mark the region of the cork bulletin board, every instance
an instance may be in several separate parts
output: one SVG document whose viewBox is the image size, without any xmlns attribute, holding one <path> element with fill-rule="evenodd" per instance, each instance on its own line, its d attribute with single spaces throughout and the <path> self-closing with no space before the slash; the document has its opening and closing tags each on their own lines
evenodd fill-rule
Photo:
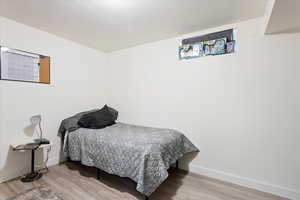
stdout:
<svg viewBox="0 0 300 200">
<path fill-rule="evenodd" d="M 39 83 L 50 84 L 50 57 L 34 53 L 13 49 L 6 47 L 0 46 L 0 75 L 0 80 L 17 81 L 26 82 Z"/>
</svg>

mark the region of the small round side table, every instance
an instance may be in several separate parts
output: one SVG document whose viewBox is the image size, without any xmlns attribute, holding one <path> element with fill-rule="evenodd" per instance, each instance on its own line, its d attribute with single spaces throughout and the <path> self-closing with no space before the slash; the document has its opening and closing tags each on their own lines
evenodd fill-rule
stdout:
<svg viewBox="0 0 300 200">
<path fill-rule="evenodd" d="M 40 144 L 34 143 L 28 143 L 30 144 L 20 145 L 18 146 L 13 149 L 15 151 L 31 151 L 31 171 L 30 173 L 26 175 L 22 178 L 21 179 L 22 182 L 32 182 L 41 178 L 43 174 L 39 173 L 40 172 L 35 172 L 34 165 L 35 167 L 35 152 L 40 146 Z"/>
</svg>

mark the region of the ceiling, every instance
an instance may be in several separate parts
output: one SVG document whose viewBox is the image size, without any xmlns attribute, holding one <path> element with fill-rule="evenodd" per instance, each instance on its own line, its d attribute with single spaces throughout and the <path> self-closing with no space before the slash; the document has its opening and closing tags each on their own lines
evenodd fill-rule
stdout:
<svg viewBox="0 0 300 200">
<path fill-rule="evenodd" d="M 149 42 L 156 41 L 224 24 L 232 23 L 257 17 L 263 16 L 266 0 L 0 0 L 0 15 L 56 35 L 105 52 L 109 52 L 130 47 Z"/>
<path fill-rule="evenodd" d="M 300 14 L 299 10 L 300 6 L 300 1 L 298 0 L 272 0 L 271 3 L 272 9 L 269 15 L 269 20 L 266 29 L 266 33 L 270 34 L 281 33 L 299 33 L 300 31 Z"/>
</svg>

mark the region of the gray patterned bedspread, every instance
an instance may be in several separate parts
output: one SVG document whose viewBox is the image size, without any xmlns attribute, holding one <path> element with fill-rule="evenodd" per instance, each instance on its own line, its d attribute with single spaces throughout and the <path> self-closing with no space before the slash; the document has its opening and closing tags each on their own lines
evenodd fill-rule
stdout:
<svg viewBox="0 0 300 200">
<path fill-rule="evenodd" d="M 124 177 L 129 177 L 137 183 L 137 190 L 143 194 L 149 196 L 168 176 L 167 169 L 181 157 L 188 152 L 197 152 L 198 150 L 183 134 L 175 130 L 154 128 L 138 126 L 120 123 L 101 129 L 87 129 L 81 128 L 65 135 L 67 140 L 64 150 L 71 160 L 78 161 L 85 165 L 100 168 L 108 173 Z"/>
</svg>

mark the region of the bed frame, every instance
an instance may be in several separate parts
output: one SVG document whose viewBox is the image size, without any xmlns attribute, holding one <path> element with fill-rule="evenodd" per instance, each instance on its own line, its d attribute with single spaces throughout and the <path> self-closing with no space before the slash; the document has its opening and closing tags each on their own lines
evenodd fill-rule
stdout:
<svg viewBox="0 0 300 200">
<path fill-rule="evenodd" d="M 101 171 L 98 167 L 97 170 L 97 178 L 99 181 L 101 177 L 100 176 Z M 179 167 L 179 162 L 177 159 L 175 166 L 175 167 L 178 171 Z M 145 195 L 143 196 L 145 196 L 145 200 L 149 200 L 149 197 Z"/>
</svg>

